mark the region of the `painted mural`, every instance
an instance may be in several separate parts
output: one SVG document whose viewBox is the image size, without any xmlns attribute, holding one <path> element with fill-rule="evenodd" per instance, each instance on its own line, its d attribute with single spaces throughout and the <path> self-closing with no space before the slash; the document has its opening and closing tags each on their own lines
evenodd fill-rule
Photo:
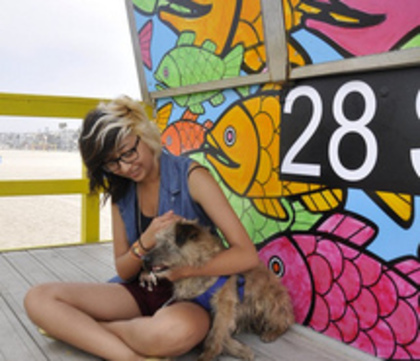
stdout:
<svg viewBox="0 0 420 361">
<path fill-rule="evenodd" d="M 331 186 L 327 178 L 320 182 L 306 182 L 284 179 L 280 173 L 281 159 L 280 154 L 285 98 L 290 90 L 274 84 L 262 84 L 234 89 L 217 90 L 157 100 L 157 123 L 161 130 L 163 146 L 171 153 L 190 157 L 207 166 L 219 183 L 258 248 L 261 259 L 288 287 L 291 293 L 298 322 L 378 357 L 390 360 L 420 360 L 420 262 L 419 258 L 420 220 L 417 214 L 420 204 L 420 197 L 415 193 L 344 186 Z M 223 1 L 219 0 L 133 0 L 138 33 L 149 92 L 165 88 L 263 72 L 266 66 L 261 8 L 259 2 L 254 0 Z M 390 0 L 296 1 L 284 1 L 290 62 L 295 66 L 411 47 L 420 46 L 420 8 L 415 0 L 404 0 L 397 3 Z"/>
<path fill-rule="evenodd" d="M 420 8 L 417 0 L 401 0 L 397 2 L 392 0 L 283 0 L 287 32 L 289 43 L 289 58 L 292 66 L 299 66 L 326 62 L 360 56 L 376 54 L 391 51 L 416 47 L 420 47 Z"/>
<path fill-rule="evenodd" d="M 217 1 L 209 0 L 187 1 L 157 0 L 134 0 L 136 15 L 136 20 L 139 27 L 139 40 L 141 44 L 142 56 L 146 70 L 146 76 L 148 87 L 150 91 L 196 84 L 262 72 L 266 66 L 266 59 L 261 8 L 259 1 L 251 0 Z M 174 98 L 183 105 L 185 101 L 198 104 L 202 97 L 221 103 L 221 95 L 216 100 L 212 92 L 199 95 L 198 101 L 186 97 Z M 152 37 L 160 39 L 159 46 L 150 46 Z"/>
</svg>

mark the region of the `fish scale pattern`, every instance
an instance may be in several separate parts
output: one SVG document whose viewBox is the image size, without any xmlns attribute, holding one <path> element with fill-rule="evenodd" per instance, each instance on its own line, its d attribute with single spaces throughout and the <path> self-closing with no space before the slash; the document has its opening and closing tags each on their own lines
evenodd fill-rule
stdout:
<svg viewBox="0 0 420 361">
<path fill-rule="evenodd" d="M 320 332 L 381 358 L 397 360 L 418 360 L 420 356 L 420 318 L 419 292 L 420 263 L 413 257 L 398 261 L 393 264 L 387 264 L 366 249 L 376 234 L 375 228 L 350 214 L 337 214 L 330 215 L 315 231 L 300 233 L 292 233 L 273 240 L 260 250 L 260 256 L 273 271 L 282 270 L 283 282 L 289 289 L 294 305 L 297 321 L 305 324 Z"/>
<path fill-rule="evenodd" d="M 340 206 L 343 198 L 343 192 L 339 189 L 332 189 L 324 185 L 290 181 L 279 179 L 280 156 L 279 152 L 280 142 L 280 131 L 281 105 L 279 101 L 280 94 L 276 85 L 265 87 L 256 93 L 232 103 L 216 121 L 214 125 L 206 134 L 206 142 L 210 147 L 206 149 L 208 160 L 220 175 L 225 183 L 236 193 L 250 199 L 257 210 L 262 214 L 283 221 L 295 215 L 289 213 L 283 204 L 291 199 L 301 199 L 308 210 L 315 212 L 330 210 Z"/>
<path fill-rule="evenodd" d="M 177 56 L 177 62 L 181 64 L 185 67 L 183 71 L 187 76 L 184 77 L 182 85 L 184 86 L 194 84 L 204 83 L 210 79 L 221 79 L 224 74 L 224 69 L 223 62 L 212 53 L 209 51 L 204 49 L 191 47 L 180 47 Z M 191 59 L 197 59 L 197 62 L 191 62 Z"/>
<path fill-rule="evenodd" d="M 314 278 L 315 306 L 313 312 L 313 317 L 309 325 L 318 331 L 364 350 L 381 358 L 408 359 L 419 341 L 418 320 L 419 308 L 417 303 L 419 292 L 414 285 L 408 284 L 396 271 L 380 265 L 377 261 L 360 252 L 356 252 L 345 245 L 331 242 L 322 236 L 314 236 L 312 240 L 314 247 L 313 251 L 305 255 L 312 274 L 323 276 Z M 297 245 L 302 241 L 296 236 Z M 400 290 L 399 285 L 404 285 L 404 289 Z M 334 262 L 330 262 L 335 253 Z M 308 243 L 308 239 L 303 240 Z"/>
</svg>

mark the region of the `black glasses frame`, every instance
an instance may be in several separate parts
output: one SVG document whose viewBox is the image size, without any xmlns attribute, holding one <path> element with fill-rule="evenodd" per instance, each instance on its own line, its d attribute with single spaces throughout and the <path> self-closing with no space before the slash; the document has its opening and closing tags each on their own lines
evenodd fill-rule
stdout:
<svg viewBox="0 0 420 361">
<path fill-rule="evenodd" d="M 117 158 L 109 160 L 103 163 L 102 167 L 105 171 L 110 172 L 115 172 L 121 169 L 120 161 L 126 164 L 130 164 L 137 160 L 139 155 L 137 148 L 141 139 L 141 137 L 137 135 L 136 140 L 136 141 L 133 147 L 123 153 Z"/>
</svg>

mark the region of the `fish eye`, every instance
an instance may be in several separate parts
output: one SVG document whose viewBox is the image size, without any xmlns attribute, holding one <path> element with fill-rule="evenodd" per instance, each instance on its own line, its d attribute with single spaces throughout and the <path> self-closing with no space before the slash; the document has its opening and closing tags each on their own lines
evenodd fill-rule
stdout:
<svg viewBox="0 0 420 361">
<path fill-rule="evenodd" d="M 167 78 L 168 78 L 169 74 L 169 70 L 168 67 L 164 67 L 163 72 L 164 77 Z"/>
<path fill-rule="evenodd" d="M 275 256 L 273 256 L 269 261 L 269 265 L 268 263 L 269 268 L 277 277 L 281 277 L 284 275 L 285 271 L 284 263 L 283 262 L 279 257 Z"/>
<path fill-rule="evenodd" d="M 236 141 L 236 131 L 232 126 L 228 126 L 230 127 L 227 127 L 224 133 L 224 140 L 227 146 L 232 146 Z"/>
<path fill-rule="evenodd" d="M 172 136 L 167 136 L 166 140 L 166 144 L 169 146 L 173 145 L 172 144 L 172 140 L 173 142 Z"/>
</svg>

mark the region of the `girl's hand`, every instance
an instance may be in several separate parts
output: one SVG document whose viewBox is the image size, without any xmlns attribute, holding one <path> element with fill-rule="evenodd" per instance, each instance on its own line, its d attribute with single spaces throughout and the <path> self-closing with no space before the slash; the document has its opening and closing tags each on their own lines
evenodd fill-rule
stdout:
<svg viewBox="0 0 420 361">
<path fill-rule="evenodd" d="M 141 244 L 143 248 L 147 250 L 151 249 L 155 246 L 156 242 L 155 236 L 157 232 L 163 230 L 175 222 L 182 219 L 182 217 L 176 214 L 171 210 L 162 215 L 154 218 L 149 226 L 146 231 L 142 234 L 141 239 Z"/>
<path fill-rule="evenodd" d="M 161 272 L 157 272 L 154 274 L 157 278 L 158 279 L 167 279 L 172 282 L 175 282 L 181 279 L 186 278 L 193 276 L 193 270 L 191 267 L 185 266 L 183 267 L 179 267 L 171 268 L 167 270 Z"/>
<path fill-rule="evenodd" d="M 153 291 L 153 287 L 157 286 L 158 280 L 162 279 L 166 279 L 170 281 L 170 282 L 174 282 L 178 280 L 183 278 L 188 277 L 189 271 L 188 267 L 180 267 L 178 268 L 174 268 L 166 271 L 158 272 L 153 272 L 144 271 L 140 273 L 138 280 L 141 287 L 146 287 L 149 291 Z"/>
</svg>

